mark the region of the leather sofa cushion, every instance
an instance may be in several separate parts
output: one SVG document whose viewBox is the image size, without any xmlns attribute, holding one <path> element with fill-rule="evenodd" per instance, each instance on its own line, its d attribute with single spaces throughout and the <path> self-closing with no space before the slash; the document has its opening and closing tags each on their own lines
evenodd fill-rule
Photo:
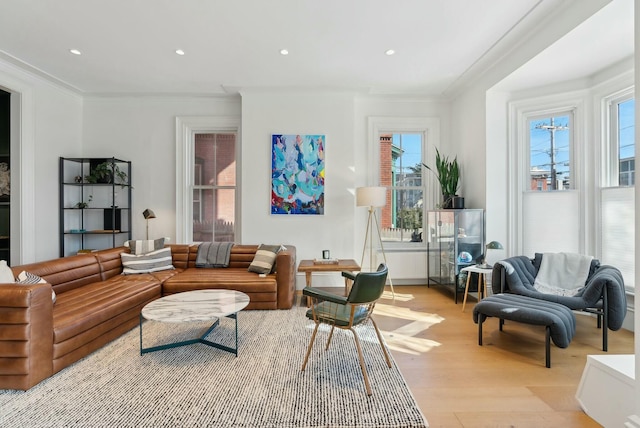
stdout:
<svg viewBox="0 0 640 428">
<path fill-rule="evenodd" d="M 163 285 L 163 295 L 171 294 L 179 292 L 202 289 L 232 289 L 249 294 L 256 293 L 266 293 L 276 295 L 277 291 L 276 275 L 268 275 L 265 277 L 260 277 L 255 273 L 249 272 L 245 269 L 227 268 L 188 268 L 181 273 L 166 280 Z"/>
<path fill-rule="evenodd" d="M 105 281 L 96 282 L 58 295 L 53 314 L 54 344 L 59 343 L 90 329 L 139 304 L 161 296 L 161 282 L 149 274 L 141 274 L 130 276 L 120 275 Z"/>
<path fill-rule="evenodd" d="M 89 253 L 52 260 L 12 267 L 15 276 L 17 277 L 20 272 L 25 271 L 35 275 L 39 276 L 52 285 L 54 290 L 57 295 L 73 289 L 80 288 L 84 286 L 101 280 L 100 266 L 94 256 Z"/>
</svg>

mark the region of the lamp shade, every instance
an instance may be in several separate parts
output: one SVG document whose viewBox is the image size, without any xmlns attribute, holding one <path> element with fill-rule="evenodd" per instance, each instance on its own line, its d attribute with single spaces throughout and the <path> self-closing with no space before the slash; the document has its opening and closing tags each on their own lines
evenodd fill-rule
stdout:
<svg viewBox="0 0 640 428">
<path fill-rule="evenodd" d="M 362 187 L 356 188 L 356 205 L 359 206 L 382 207 L 386 205 L 386 197 L 387 189 L 384 187 L 373 186 L 369 187 Z"/>
<path fill-rule="evenodd" d="M 144 218 L 148 220 L 149 219 L 156 218 L 156 217 L 155 213 L 151 210 L 149 209 L 145 209 L 143 212 L 143 214 Z"/>
<path fill-rule="evenodd" d="M 487 249 L 503 249 L 503 247 L 501 243 L 497 241 L 490 241 L 486 246 Z"/>
</svg>

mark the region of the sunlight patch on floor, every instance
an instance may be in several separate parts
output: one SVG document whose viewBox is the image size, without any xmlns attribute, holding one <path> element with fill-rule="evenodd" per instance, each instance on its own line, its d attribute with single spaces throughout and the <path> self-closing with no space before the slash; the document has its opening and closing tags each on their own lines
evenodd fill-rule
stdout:
<svg viewBox="0 0 640 428">
<path fill-rule="evenodd" d="M 374 317 L 381 316 L 396 318 L 411 321 L 395 330 L 381 331 L 389 348 L 394 351 L 415 355 L 427 352 L 433 348 L 441 345 L 439 342 L 424 338 L 416 337 L 434 325 L 443 322 L 444 318 L 438 314 L 417 312 L 410 309 L 379 303 L 375 306 Z"/>
<path fill-rule="evenodd" d="M 385 290 L 382 295 L 380 299 L 394 300 L 400 302 L 405 302 L 413 300 L 415 298 L 413 294 L 409 294 L 393 293 L 391 291 L 387 291 Z"/>
<path fill-rule="evenodd" d="M 428 322 L 432 325 L 442 322 L 444 318 L 437 314 L 421 312 L 417 312 L 407 308 L 398 307 L 381 303 L 377 303 L 374 310 L 374 315 L 405 319 L 413 321 L 421 321 Z"/>
<path fill-rule="evenodd" d="M 400 352 L 413 355 L 417 355 L 425 353 L 436 347 L 441 346 L 441 343 L 429 339 L 419 338 L 409 335 L 405 335 L 396 331 L 388 332 L 382 330 L 382 334 L 389 349 L 393 351 Z"/>
</svg>

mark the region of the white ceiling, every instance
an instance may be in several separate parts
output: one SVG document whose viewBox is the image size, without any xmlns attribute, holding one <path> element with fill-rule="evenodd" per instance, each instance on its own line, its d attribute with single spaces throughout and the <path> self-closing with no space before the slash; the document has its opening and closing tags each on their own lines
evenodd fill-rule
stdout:
<svg viewBox="0 0 640 428">
<path fill-rule="evenodd" d="M 50 77 L 67 86 L 85 94 L 214 94 L 231 93 L 243 88 L 320 88 L 345 89 L 376 93 L 442 95 L 450 88 L 497 43 L 518 28 L 516 24 L 528 16 L 552 13 L 557 0 L 253 0 L 2 0 L 0 6 L 0 57 Z M 606 15 L 607 20 L 615 19 L 616 25 L 595 23 L 598 38 L 575 38 L 563 45 L 559 62 L 557 54 L 543 61 L 556 67 L 555 78 L 561 73 L 592 73 L 633 53 L 633 14 L 623 7 L 617 7 L 625 16 Z M 613 0 L 617 3 L 633 6 L 633 0 Z M 278 53 L 283 47 L 291 51 L 287 57 Z M 82 56 L 71 55 L 70 49 L 80 49 Z M 386 49 L 395 49 L 396 55 L 385 56 Z M 184 49 L 185 56 L 176 55 L 175 49 Z"/>
<path fill-rule="evenodd" d="M 500 89 L 505 90 L 519 90 L 544 86 L 580 78 L 587 78 L 596 73 L 633 55 L 634 51 L 634 0 L 614 0 L 609 4 L 531 60 L 522 67 L 500 83 Z"/>
</svg>

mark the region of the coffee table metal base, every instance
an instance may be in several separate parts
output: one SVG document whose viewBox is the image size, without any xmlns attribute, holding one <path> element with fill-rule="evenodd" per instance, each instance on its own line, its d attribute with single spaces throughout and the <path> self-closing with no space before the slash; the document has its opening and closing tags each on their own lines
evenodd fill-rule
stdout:
<svg viewBox="0 0 640 428">
<path fill-rule="evenodd" d="M 222 350 L 232 353 L 237 357 L 238 353 L 238 333 L 237 314 L 233 314 L 227 315 L 227 318 L 231 318 L 235 320 L 235 348 L 230 347 L 225 345 L 207 340 L 206 338 L 220 323 L 219 317 L 213 324 L 201 337 L 178 342 L 171 343 L 145 348 L 143 348 L 143 338 L 142 327 L 144 319 L 141 313 L 140 318 L 140 353 L 141 355 L 152 352 L 200 343 Z"/>
</svg>

